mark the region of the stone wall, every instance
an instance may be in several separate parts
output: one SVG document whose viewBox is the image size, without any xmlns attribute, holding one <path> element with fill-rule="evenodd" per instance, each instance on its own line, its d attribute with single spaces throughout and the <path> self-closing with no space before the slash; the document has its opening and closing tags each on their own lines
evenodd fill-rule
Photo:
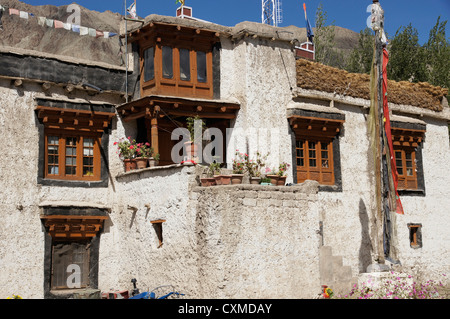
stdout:
<svg viewBox="0 0 450 319">
<path fill-rule="evenodd" d="M 297 186 L 266 186 L 245 184 L 194 188 L 190 199 L 196 207 L 196 223 L 199 282 L 198 293 L 194 297 L 205 298 L 314 298 L 320 291 L 319 258 L 319 215 L 317 201 L 318 184 L 314 182 L 308 182 Z"/>
</svg>

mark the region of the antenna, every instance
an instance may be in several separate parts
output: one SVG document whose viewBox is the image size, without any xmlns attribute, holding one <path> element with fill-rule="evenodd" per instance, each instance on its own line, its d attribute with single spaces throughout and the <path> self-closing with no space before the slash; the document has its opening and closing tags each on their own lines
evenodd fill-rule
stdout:
<svg viewBox="0 0 450 319">
<path fill-rule="evenodd" d="M 275 26 L 277 26 L 281 23 L 282 23 L 283 18 L 282 17 L 282 7 L 281 0 L 262 0 L 262 22 L 263 24 L 267 24 Z"/>
</svg>

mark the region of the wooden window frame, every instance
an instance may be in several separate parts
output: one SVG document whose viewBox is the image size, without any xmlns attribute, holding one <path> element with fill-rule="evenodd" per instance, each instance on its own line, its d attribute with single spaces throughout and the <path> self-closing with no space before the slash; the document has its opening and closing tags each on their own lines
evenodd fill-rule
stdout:
<svg viewBox="0 0 450 319">
<path fill-rule="evenodd" d="M 394 154 L 396 162 L 398 178 L 398 190 L 418 190 L 417 166 L 416 161 L 416 152 L 414 148 L 404 148 L 394 147 Z M 411 167 L 410 167 L 412 174 L 408 174 L 408 162 L 411 162 Z M 406 156 L 407 154 L 411 154 L 411 159 L 407 159 Z M 397 157 L 398 154 L 400 154 L 400 158 Z"/>
<path fill-rule="evenodd" d="M 396 161 L 398 180 L 398 192 L 409 192 L 407 191 L 419 192 L 424 190 L 423 175 L 421 149 L 421 143 L 423 142 L 425 131 L 424 129 L 420 129 L 396 127 L 392 127 L 392 134 L 394 157 Z M 407 174 L 407 163 L 411 163 L 412 176 Z M 406 158 L 406 154 L 411 154 L 411 160 Z"/>
<path fill-rule="evenodd" d="M 172 96 L 194 97 L 209 98 L 213 98 L 213 54 L 212 45 L 209 47 L 202 45 L 197 46 L 191 43 L 179 43 L 172 41 L 163 41 L 150 44 L 143 47 L 140 53 L 140 68 L 145 75 L 145 54 L 146 50 L 152 47 L 154 48 L 154 77 L 146 82 L 144 76 L 141 77 L 141 96 L 153 94 L 160 94 Z M 162 53 L 163 47 L 172 47 L 172 67 L 173 75 L 170 79 L 163 76 L 163 57 Z M 181 78 L 180 55 L 180 50 L 189 50 L 190 78 L 187 80 Z M 199 81 L 198 78 L 197 52 L 204 52 L 206 56 L 206 81 Z"/>
<path fill-rule="evenodd" d="M 322 138 L 311 136 L 297 136 L 296 141 L 296 163 L 297 183 L 301 183 L 307 180 L 316 180 L 322 185 L 334 185 L 335 183 L 333 147 L 333 138 Z M 297 147 L 299 141 L 303 141 L 302 149 Z M 298 156 L 298 151 L 303 149 L 303 157 Z M 311 166 L 311 160 L 316 160 L 316 166 Z M 324 167 L 323 164 L 324 159 L 328 162 L 328 167 Z M 303 158 L 303 165 L 299 165 L 298 159 Z M 326 159 L 322 157 L 324 151 L 328 152 Z M 315 157 L 310 157 L 311 151 L 315 151 Z M 315 147 L 310 149 L 310 143 L 315 143 Z M 301 173 L 302 174 L 306 175 L 305 178 L 300 178 Z M 326 150 L 321 148 L 326 143 Z M 330 176 L 327 181 L 326 175 Z"/>
<path fill-rule="evenodd" d="M 48 179 L 61 180 L 86 181 L 101 181 L 101 154 L 100 150 L 101 144 L 101 134 L 93 132 L 81 132 L 46 128 L 44 132 L 45 145 L 44 147 L 45 151 L 44 158 L 44 178 Z M 76 152 L 76 175 L 66 175 L 66 142 L 68 137 L 74 137 L 77 139 Z M 59 140 L 59 150 L 58 157 L 59 163 L 58 174 L 49 174 L 49 167 L 48 140 L 50 136 L 56 136 Z M 83 152 L 84 149 L 83 144 L 85 138 L 92 138 L 94 142 L 93 149 L 93 166 L 94 170 L 92 175 L 83 175 L 83 161 L 84 157 Z"/>
</svg>

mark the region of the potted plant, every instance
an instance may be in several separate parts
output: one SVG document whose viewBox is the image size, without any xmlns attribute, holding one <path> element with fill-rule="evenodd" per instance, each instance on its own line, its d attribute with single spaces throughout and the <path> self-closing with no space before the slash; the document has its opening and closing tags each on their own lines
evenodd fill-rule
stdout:
<svg viewBox="0 0 450 319">
<path fill-rule="evenodd" d="M 246 159 L 246 169 L 249 174 L 250 178 L 250 183 L 253 184 L 259 184 L 261 180 L 261 169 L 265 164 L 264 162 L 268 155 L 264 156 L 262 156 L 260 152 L 256 152 L 256 160 L 251 160 L 248 156 Z"/>
<path fill-rule="evenodd" d="M 132 137 L 127 137 L 129 138 L 121 138 L 118 142 L 114 142 L 114 145 L 117 146 L 118 153 L 120 158 L 122 159 L 124 163 L 125 171 L 127 172 L 131 170 L 136 169 L 136 163 L 134 160 L 136 150 L 135 147 L 136 142 L 130 138 Z"/>
<path fill-rule="evenodd" d="M 185 143 L 186 153 L 188 157 L 188 158 L 193 159 L 191 158 L 196 158 L 198 153 L 198 146 L 201 142 L 202 140 L 203 130 L 206 128 L 205 123 L 198 115 L 194 117 L 189 117 L 186 119 L 187 123 L 187 128 L 189 132 L 190 136 L 190 141 Z M 201 132 L 200 132 L 199 136 L 195 136 L 196 123 L 199 123 L 200 125 Z"/>
<path fill-rule="evenodd" d="M 149 160 L 150 159 L 153 152 L 153 149 L 148 142 L 144 143 L 140 143 L 136 144 L 135 153 L 135 157 L 137 168 L 140 169 L 146 168 Z"/>
<path fill-rule="evenodd" d="M 209 169 L 211 173 L 215 179 L 216 183 L 216 185 L 222 185 L 222 175 L 220 174 L 221 172 L 221 164 L 215 161 L 211 163 L 210 164 Z"/>
<path fill-rule="evenodd" d="M 278 172 L 275 172 L 274 170 L 267 167 L 266 168 L 266 177 L 270 179 L 270 183 L 275 186 L 277 185 L 279 177 Z"/>
<path fill-rule="evenodd" d="M 232 168 L 231 183 L 234 184 L 241 184 L 243 179 L 244 174 L 246 167 L 245 163 L 246 163 L 248 155 L 243 153 L 240 153 L 239 150 L 236 150 L 235 155 L 235 157 L 232 162 Z"/>
<path fill-rule="evenodd" d="M 262 177 L 260 183 L 261 185 L 265 185 L 268 186 L 272 185 L 271 183 L 271 179 L 267 177 Z"/>
<path fill-rule="evenodd" d="M 283 186 L 285 185 L 287 176 L 286 177 L 287 172 L 287 168 L 288 169 L 290 165 L 287 163 L 284 162 L 279 165 L 278 175 L 279 177 L 277 183 L 278 186 Z"/>
<path fill-rule="evenodd" d="M 216 185 L 216 180 L 213 176 L 213 171 L 211 170 L 211 166 L 206 168 L 205 169 L 206 173 L 206 177 L 201 178 L 200 181 L 202 186 L 212 186 Z"/>
<path fill-rule="evenodd" d="M 152 151 L 152 155 L 149 159 L 149 163 L 150 167 L 154 167 L 158 166 L 160 157 L 160 154 L 159 153 L 153 154 L 153 153 Z"/>
</svg>

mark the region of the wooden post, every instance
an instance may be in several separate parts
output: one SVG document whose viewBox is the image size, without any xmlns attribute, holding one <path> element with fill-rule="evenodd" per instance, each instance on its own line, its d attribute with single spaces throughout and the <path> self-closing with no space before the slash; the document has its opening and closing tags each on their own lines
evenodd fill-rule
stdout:
<svg viewBox="0 0 450 319">
<path fill-rule="evenodd" d="M 158 122 L 157 117 L 152 117 L 150 121 L 151 127 L 151 146 L 153 149 L 155 154 L 159 153 L 159 146 L 158 127 Z"/>
<path fill-rule="evenodd" d="M 375 64 L 376 86 L 377 92 L 375 96 L 376 134 L 376 143 L 377 147 L 376 154 L 376 189 L 377 211 L 377 233 L 378 241 L 377 245 L 378 263 L 383 264 L 385 263 L 384 243 L 384 237 L 383 233 L 384 225 L 384 182 L 383 155 L 383 129 L 384 124 L 383 119 L 384 117 L 383 112 L 382 67 L 383 52 L 381 38 L 384 26 L 382 24 L 375 32 Z M 373 0 L 373 4 L 378 4 L 379 0 Z"/>
</svg>

